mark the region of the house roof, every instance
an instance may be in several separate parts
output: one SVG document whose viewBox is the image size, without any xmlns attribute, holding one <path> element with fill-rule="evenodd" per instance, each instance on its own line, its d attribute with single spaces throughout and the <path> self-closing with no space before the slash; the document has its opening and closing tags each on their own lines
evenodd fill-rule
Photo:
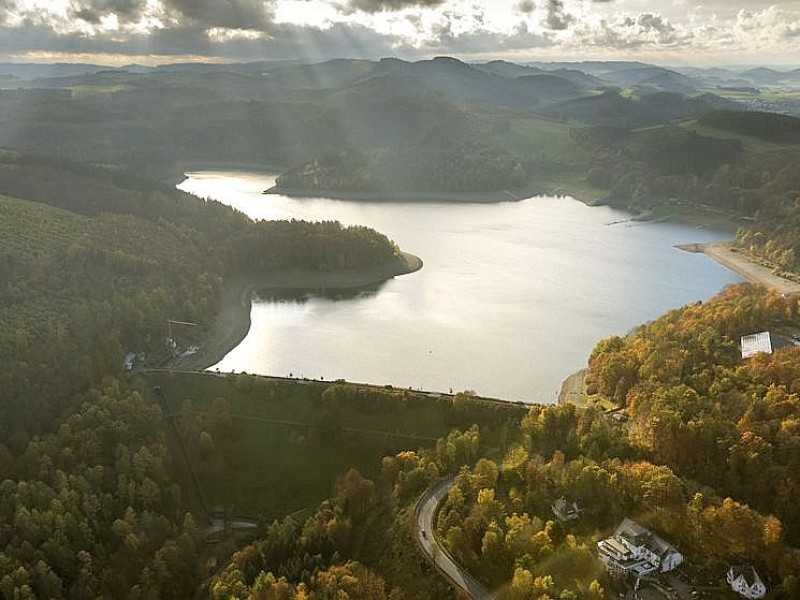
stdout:
<svg viewBox="0 0 800 600">
<path fill-rule="evenodd" d="M 771 354 L 772 352 L 772 345 L 770 333 L 767 331 L 741 337 L 741 355 L 743 359 L 748 358 L 760 352 Z"/>
<path fill-rule="evenodd" d="M 626 517 L 620 524 L 614 533 L 614 537 L 620 537 L 626 540 L 633 545 L 638 547 L 643 546 L 661 558 L 669 552 L 678 552 L 675 548 L 664 540 L 639 524 Z"/>
<path fill-rule="evenodd" d="M 730 569 L 731 579 L 734 581 L 740 577 L 742 577 L 747 585 L 751 588 L 758 583 L 762 583 L 763 584 L 757 572 L 753 566 L 749 565 L 739 565 L 737 566 L 731 566 Z"/>
</svg>

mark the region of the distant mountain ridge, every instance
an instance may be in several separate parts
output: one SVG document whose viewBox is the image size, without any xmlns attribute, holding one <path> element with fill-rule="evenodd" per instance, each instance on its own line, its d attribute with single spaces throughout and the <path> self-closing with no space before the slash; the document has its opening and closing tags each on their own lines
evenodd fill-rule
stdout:
<svg viewBox="0 0 800 600">
<path fill-rule="evenodd" d="M 607 91 L 599 95 L 569 100 L 543 108 L 539 113 L 549 118 L 573 121 L 593 125 L 608 125 L 626 127 L 638 127 L 664 123 L 675 119 L 700 116 L 717 108 L 734 108 L 737 104 L 710 94 L 691 97 L 671 92 L 660 92 L 644 95 L 638 100 L 621 95 L 618 91 Z"/>
</svg>

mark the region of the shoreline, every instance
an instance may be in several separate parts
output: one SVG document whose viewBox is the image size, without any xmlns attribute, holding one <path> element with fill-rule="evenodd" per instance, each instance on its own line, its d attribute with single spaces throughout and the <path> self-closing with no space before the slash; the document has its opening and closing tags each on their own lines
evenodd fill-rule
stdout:
<svg viewBox="0 0 800 600">
<path fill-rule="evenodd" d="M 775 274 L 769 268 L 752 261 L 745 255 L 731 250 L 729 242 L 703 244 L 699 243 L 676 245 L 677 249 L 691 253 L 704 254 L 723 267 L 728 269 L 749 282 L 762 285 L 781 294 L 800 295 L 800 283 L 785 278 Z M 560 405 L 572 403 L 578 406 L 586 405 L 585 390 L 585 376 L 588 369 L 584 367 L 573 373 L 563 380 L 556 404 Z"/>
<path fill-rule="evenodd" d="M 575 197 L 567 188 L 546 184 L 530 184 L 523 187 L 501 190 L 473 192 L 425 191 L 373 191 L 369 192 L 296 188 L 280 188 L 274 186 L 263 191 L 263 195 L 281 195 L 293 198 L 327 198 L 336 200 L 380 202 L 409 202 L 432 203 L 442 202 L 451 203 L 487 203 L 514 202 L 538 196 L 566 196 Z M 590 203 L 576 197 L 576 199 L 586 204 Z"/>
<path fill-rule="evenodd" d="M 750 260 L 746 255 L 731 250 L 730 242 L 722 243 L 700 244 L 683 244 L 675 247 L 681 250 L 694 253 L 702 253 L 722 266 L 737 274 L 745 280 L 753 283 L 760 284 L 781 294 L 800 294 L 800 283 L 785 278 L 776 274 L 769 268 Z"/>
<path fill-rule="evenodd" d="M 295 268 L 277 270 L 257 276 L 239 276 L 224 282 L 222 286 L 219 311 L 209 331 L 196 353 L 171 359 L 166 367 L 203 371 L 220 362 L 226 355 L 240 344 L 248 334 L 251 324 L 252 294 L 259 290 L 279 291 L 284 290 L 301 291 L 353 289 L 381 283 L 397 276 L 410 274 L 423 268 L 423 261 L 415 255 L 401 251 L 398 259 L 389 263 L 358 269 L 327 271 L 315 271 Z"/>
</svg>

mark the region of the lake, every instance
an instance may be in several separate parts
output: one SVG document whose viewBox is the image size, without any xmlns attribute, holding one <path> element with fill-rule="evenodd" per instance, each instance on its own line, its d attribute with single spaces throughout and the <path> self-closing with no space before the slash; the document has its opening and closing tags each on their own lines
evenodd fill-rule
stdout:
<svg viewBox="0 0 800 600">
<path fill-rule="evenodd" d="M 274 183 L 275 175 L 236 171 L 189 172 L 180 189 L 233 206 L 254 219 L 333 220 L 372 227 L 393 239 L 404 250 L 420 256 L 425 264 L 422 270 L 355 293 L 331 297 L 323 294 L 283 295 L 253 299 L 251 330 L 241 344 L 211 369 L 326 380 L 343 379 L 433 391 L 470 390 L 486 396 L 529 402 L 554 402 L 564 378 L 584 365 L 597 340 L 613 334 L 623 334 L 673 308 L 708 298 L 740 278 L 703 255 L 675 250 L 676 244 L 730 240 L 731 233 L 672 223 L 636 223 L 627 213 L 607 207 L 590 207 L 566 197 L 537 197 L 515 202 L 484 204 L 359 202 L 260 194 Z"/>
</svg>

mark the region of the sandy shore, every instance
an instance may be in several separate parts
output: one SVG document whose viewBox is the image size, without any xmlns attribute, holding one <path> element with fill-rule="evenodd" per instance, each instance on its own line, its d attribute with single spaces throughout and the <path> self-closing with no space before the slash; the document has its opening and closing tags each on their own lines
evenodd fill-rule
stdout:
<svg viewBox="0 0 800 600">
<path fill-rule="evenodd" d="M 174 359 L 169 366 L 174 368 L 203 370 L 217 363 L 244 339 L 250 329 L 251 296 L 257 290 L 340 290 L 358 288 L 382 282 L 396 276 L 412 273 L 422 268 L 422 259 L 402 251 L 398 261 L 367 268 L 330 271 L 316 271 L 300 269 L 283 269 L 270 272 L 256 278 L 241 277 L 224 282 L 220 302 L 220 311 L 206 339 L 196 353 Z"/>
<path fill-rule="evenodd" d="M 716 243 L 714 244 L 691 244 L 676 246 L 680 249 L 691 252 L 703 253 L 748 281 L 761 284 L 782 294 L 800 294 L 800 283 L 787 279 L 775 274 L 772 270 L 762 265 L 752 262 L 746 255 L 732 251 L 729 243 Z"/>
</svg>

